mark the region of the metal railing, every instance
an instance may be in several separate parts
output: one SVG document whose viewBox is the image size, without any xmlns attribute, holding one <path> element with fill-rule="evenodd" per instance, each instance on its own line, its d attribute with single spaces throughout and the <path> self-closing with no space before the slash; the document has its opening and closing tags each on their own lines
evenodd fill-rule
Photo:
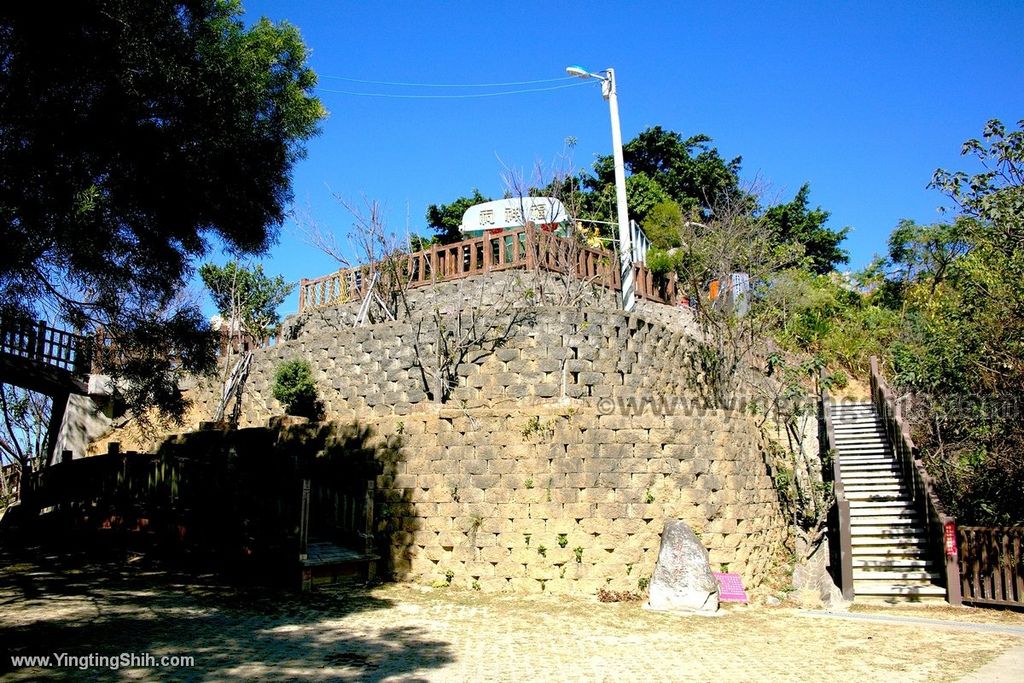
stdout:
<svg viewBox="0 0 1024 683">
<path fill-rule="evenodd" d="M 956 520 L 946 513 L 937 495 L 931 475 L 927 472 L 911 437 L 909 427 L 903 418 L 892 391 L 881 374 L 877 357 L 870 358 L 871 374 L 870 380 L 872 400 L 883 423 L 903 480 L 907 485 L 912 503 L 921 515 L 926 527 L 929 549 L 942 570 L 947 592 L 947 601 L 954 606 L 962 604 L 960 571 L 957 552 Z"/>
<path fill-rule="evenodd" d="M 410 289 L 481 274 L 513 269 L 538 270 L 572 274 L 582 280 L 616 291 L 622 289 L 616 255 L 611 251 L 583 246 L 573 240 L 527 226 L 522 228 L 482 236 L 447 245 L 435 245 L 428 249 L 400 256 L 397 260 L 398 275 Z M 301 280 L 299 288 L 299 312 L 354 301 L 364 297 L 377 264 L 345 269 L 318 278 Z M 651 301 L 674 304 L 677 298 L 675 283 L 671 278 L 662 284 L 644 264 L 633 263 L 636 296 Z"/>
</svg>

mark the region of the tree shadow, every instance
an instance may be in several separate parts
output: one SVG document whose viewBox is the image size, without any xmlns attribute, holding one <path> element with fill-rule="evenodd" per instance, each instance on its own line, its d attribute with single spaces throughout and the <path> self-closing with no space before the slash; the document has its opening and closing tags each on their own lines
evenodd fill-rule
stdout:
<svg viewBox="0 0 1024 683">
<path fill-rule="evenodd" d="M 146 679 L 205 680 L 270 678 L 378 681 L 398 675 L 409 681 L 454 660 L 450 644 L 430 636 L 423 628 L 395 625 L 392 601 L 375 596 L 369 588 L 351 585 L 313 593 L 300 594 L 230 587 L 210 576 L 171 571 L 145 563 L 133 566 L 89 559 L 80 554 L 47 554 L 36 562 L 29 556 L 6 553 L 1 559 L 7 568 L 0 573 L 0 624 L 4 625 L 2 671 L 25 679 L 43 674 L 55 680 L 76 680 L 97 676 L 115 679 L 137 677 L 139 669 L 12 669 L 10 655 L 150 653 L 157 657 L 168 655 L 195 656 L 195 667 L 144 669 Z M 16 614 L 22 610 L 38 611 L 48 606 L 43 617 L 19 624 Z M 357 623 L 344 623 L 357 614 Z"/>
<path fill-rule="evenodd" d="M 410 544 L 392 546 L 396 528 L 411 535 L 409 491 L 390 488 L 404 458 L 401 434 L 380 435 L 371 427 L 357 423 L 278 424 L 271 428 L 200 432 L 171 438 L 154 455 L 122 454 L 113 480 L 104 473 L 76 484 L 74 476 L 61 476 L 59 492 L 73 497 L 50 518 L 20 525 L 19 534 L 4 534 L 0 554 L 0 646 L 4 650 L 0 667 L 11 667 L 10 655 L 151 653 L 196 656 L 196 669 L 147 669 L 144 676 L 180 680 L 315 678 L 375 681 L 397 676 L 409 681 L 454 659 L 450 644 L 417 627 L 396 627 L 391 603 L 357 581 L 297 593 L 298 581 L 264 581 L 266 568 L 281 569 L 275 558 L 289 556 L 289 573 L 297 567 L 300 488 L 292 485 L 310 477 L 337 483 L 372 481 L 374 516 L 371 543 L 383 560 L 379 576 L 404 576 Z M 176 461 L 202 466 L 159 482 L 150 501 L 139 498 L 154 473 Z M 209 553 L 183 552 L 178 538 L 157 532 L 159 526 L 209 545 L 212 540 L 225 545 L 215 562 Z M 84 672 L 64 668 L 34 671 L 59 680 L 79 680 Z M 42 618 L 20 624 L 18 612 L 45 606 Z M 101 498 L 74 490 L 98 485 L 105 491 Z M 123 482 L 131 480 L 132 497 L 122 496 Z M 359 614 L 357 628 L 343 622 Z M 101 675 L 116 678 L 129 676 L 126 671 Z M 116 519 L 117 528 L 100 528 Z M 29 677 L 24 669 L 11 674 Z M 239 549 L 254 550 L 241 557 Z"/>
</svg>

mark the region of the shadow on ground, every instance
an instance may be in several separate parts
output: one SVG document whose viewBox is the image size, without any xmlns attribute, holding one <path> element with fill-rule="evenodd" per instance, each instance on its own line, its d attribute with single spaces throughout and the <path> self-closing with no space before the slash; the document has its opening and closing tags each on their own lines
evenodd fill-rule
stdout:
<svg viewBox="0 0 1024 683">
<path fill-rule="evenodd" d="M 375 597 L 367 588 L 353 585 L 301 594 L 262 589 L 230 587 L 211 575 L 175 570 L 142 559 L 132 562 L 34 548 L 16 554 L 6 550 L 0 557 L 0 671 L 16 680 L 45 677 L 55 680 L 112 679 L 224 680 L 229 679 L 317 679 L 377 681 L 392 677 L 417 681 L 452 660 L 451 644 L 427 636 L 417 627 L 395 628 L 385 612 L 395 604 Z M 49 655 L 66 652 L 73 655 L 135 653 L 195 656 L 195 668 L 102 670 L 54 669 L 11 669 L 11 655 Z M 357 612 L 380 612 L 380 621 L 358 632 L 345 631 L 336 620 Z"/>
</svg>

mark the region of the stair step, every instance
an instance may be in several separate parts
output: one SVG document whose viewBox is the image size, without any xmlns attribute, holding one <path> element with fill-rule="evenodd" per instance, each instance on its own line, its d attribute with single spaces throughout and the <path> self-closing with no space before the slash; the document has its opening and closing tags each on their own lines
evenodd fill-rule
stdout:
<svg viewBox="0 0 1024 683">
<path fill-rule="evenodd" d="M 901 520 L 920 519 L 917 511 L 905 508 L 874 508 L 851 508 L 851 522 L 854 523 L 864 524 L 871 520 L 893 520 L 897 519 Z"/>
<path fill-rule="evenodd" d="M 924 535 L 925 531 L 924 527 L 908 527 L 901 526 L 897 531 L 886 526 L 870 525 L 858 525 L 852 529 L 851 534 L 856 535 L 866 536 L 895 537 L 903 537 L 913 535 Z"/>
<path fill-rule="evenodd" d="M 836 449 L 838 456 L 841 460 L 846 458 L 855 457 L 886 457 L 892 459 L 892 451 L 886 446 L 881 446 L 865 444 L 837 444 Z"/>
<path fill-rule="evenodd" d="M 888 583 L 869 581 L 858 581 L 854 580 L 854 591 L 856 596 L 898 596 L 912 599 L 916 597 L 935 597 L 946 598 L 946 588 L 934 584 L 900 583 Z"/>
<path fill-rule="evenodd" d="M 839 463 L 841 467 L 881 468 L 898 469 L 896 461 L 891 457 L 886 454 L 867 454 L 863 455 L 850 455 L 848 456 L 840 455 L 839 459 Z"/>
<path fill-rule="evenodd" d="M 851 510 L 855 508 L 898 508 L 908 510 L 917 510 L 909 502 L 905 501 L 851 501 Z"/>
<path fill-rule="evenodd" d="M 850 501 L 852 506 L 853 501 L 863 501 L 863 500 L 875 502 L 897 502 L 905 500 L 905 496 L 897 492 L 857 491 L 846 491 L 846 498 Z"/>
<path fill-rule="evenodd" d="M 859 558 L 865 557 L 874 558 L 884 557 L 885 558 L 924 558 L 929 556 L 926 548 L 917 546 L 898 547 L 894 546 L 889 547 L 869 544 L 859 546 L 854 545 L 852 549 L 852 555 L 855 561 Z"/>
<path fill-rule="evenodd" d="M 908 527 L 920 527 L 921 521 L 918 516 L 907 517 L 885 516 L 872 515 L 862 516 L 855 516 L 851 515 L 851 529 L 861 527 L 875 527 L 879 528 L 888 527 L 895 531 L 901 531 Z"/>
<path fill-rule="evenodd" d="M 854 568 L 866 568 L 889 569 L 895 570 L 900 569 L 926 569 L 931 563 L 925 559 L 914 559 L 907 557 L 898 557 L 870 556 L 869 555 L 854 557 L 852 563 Z"/>
<path fill-rule="evenodd" d="M 860 476 L 877 472 L 886 474 L 890 476 L 898 475 L 899 471 L 891 463 L 840 463 L 840 470 L 844 480 L 852 476 Z"/>
<path fill-rule="evenodd" d="M 905 582 L 917 581 L 930 583 L 936 581 L 940 578 L 938 573 L 918 570 L 913 570 L 904 572 L 898 571 L 889 571 L 865 569 L 858 570 L 856 568 L 853 572 L 853 580 L 879 580 Z"/>
<path fill-rule="evenodd" d="M 849 478 L 844 478 L 843 485 L 848 491 L 853 490 L 859 491 L 868 490 L 889 490 L 898 491 L 903 489 L 902 482 L 898 480 L 884 481 L 886 480 L 852 480 Z"/>
<path fill-rule="evenodd" d="M 909 494 L 905 488 L 897 486 L 872 486 L 864 484 L 858 484 L 854 485 L 843 485 L 848 498 L 856 499 L 866 497 L 877 500 L 879 496 L 888 496 L 890 500 L 904 500 Z"/>
<path fill-rule="evenodd" d="M 891 470 L 881 469 L 868 469 L 857 471 L 842 471 L 842 480 L 844 484 L 868 483 L 870 484 L 885 483 L 902 484 L 902 479 L 894 474 Z"/>
</svg>

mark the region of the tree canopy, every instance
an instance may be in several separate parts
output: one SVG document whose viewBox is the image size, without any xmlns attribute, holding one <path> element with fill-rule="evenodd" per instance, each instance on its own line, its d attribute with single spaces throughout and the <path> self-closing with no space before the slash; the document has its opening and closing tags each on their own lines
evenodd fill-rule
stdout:
<svg viewBox="0 0 1024 683">
<path fill-rule="evenodd" d="M 33 3 L 7 3 L 0 13 L 0 235 L 5 247 L 0 257 L 0 298 L 5 314 L 48 317 L 87 331 L 102 326 L 118 345 L 108 371 L 127 380 L 131 401 L 139 405 L 156 402 L 174 413 L 183 407 L 174 398 L 171 355 L 182 369 L 198 370 L 212 366 L 212 341 L 198 309 L 175 298 L 214 239 L 238 253 L 261 253 L 275 239 L 290 196 L 290 172 L 326 111 L 311 93 L 317 78 L 306 65 L 307 52 L 296 28 L 262 19 L 247 29 L 235 0 L 83 0 L 58 9 Z"/>
<path fill-rule="evenodd" d="M 779 243 L 795 243 L 803 246 L 808 269 L 818 274 L 825 274 L 834 270 L 837 264 L 848 262 L 848 254 L 839 247 L 849 231 L 849 227 L 833 230 L 825 226 L 830 213 L 818 207 L 810 210 L 808 201 L 810 189 L 809 184 L 804 184 L 790 202 L 769 207 L 765 212 L 766 223 Z"/>
<path fill-rule="evenodd" d="M 457 242 L 463 239 L 460 229 L 462 218 L 465 211 L 474 205 L 490 201 L 491 199 L 481 194 L 478 189 L 473 188 L 471 195 L 459 197 L 447 204 L 429 205 L 426 214 L 427 225 L 435 232 L 435 239 L 441 244 L 448 244 Z"/>
<path fill-rule="evenodd" d="M 702 133 L 684 139 L 680 133 L 654 126 L 643 131 L 623 146 L 624 163 L 630 175 L 642 174 L 657 184 L 669 198 L 679 204 L 685 212 L 696 207 L 706 214 L 716 205 L 733 204 L 741 194 L 738 175 L 742 160 L 740 156 L 728 161 L 721 157 L 717 149 L 710 145 L 712 139 Z M 587 187 L 599 192 L 608 186 L 614 186 L 614 165 L 612 155 L 598 157 L 594 164 L 594 175 L 586 180 Z M 646 215 L 643 211 L 636 212 L 631 201 L 630 206 L 631 216 L 641 224 Z"/>
<path fill-rule="evenodd" d="M 234 260 L 223 266 L 207 263 L 199 269 L 199 273 L 212 298 L 219 313 L 234 331 L 246 334 L 255 340 L 260 340 L 272 334 L 280 324 L 279 307 L 294 288 L 293 284 L 286 283 L 282 276 L 269 277 L 264 273 L 262 265 L 247 268 Z"/>
</svg>

